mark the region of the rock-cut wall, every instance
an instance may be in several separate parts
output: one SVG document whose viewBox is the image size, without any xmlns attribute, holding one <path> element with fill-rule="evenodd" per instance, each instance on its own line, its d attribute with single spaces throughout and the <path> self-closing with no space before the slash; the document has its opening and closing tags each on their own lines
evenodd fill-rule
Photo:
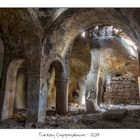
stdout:
<svg viewBox="0 0 140 140">
<path fill-rule="evenodd" d="M 108 103 L 115 104 L 128 104 L 139 103 L 140 99 L 139 98 L 139 94 L 138 81 L 137 77 L 131 76 L 129 76 L 125 75 L 127 76 L 123 76 L 115 77 L 111 78 L 111 79 L 110 83 L 106 83 L 105 88 L 106 92 L 105 90 L 103 98 L 105 104 L 110 104 Z"/>
</svg>

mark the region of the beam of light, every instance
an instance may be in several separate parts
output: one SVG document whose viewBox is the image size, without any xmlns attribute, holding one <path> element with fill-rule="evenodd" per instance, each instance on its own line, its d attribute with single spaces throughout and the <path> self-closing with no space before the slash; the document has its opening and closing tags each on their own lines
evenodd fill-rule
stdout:
<svg viewBox="0 0 140 140">
<path fill-rule="evenodd" d="M 121 29 L 113 28 L 113 29 L 115 33 L 116 34 L 117 34 L 123 31 Z"/>
<path fill-rule="evenodd" d="M 81 35 L 84 39 L 86 35 L 85 31 L 84 30 Z"/>
<path fill-rule="evenodd" d="M 137 47 L 135 43 L 129 39 L 123 38 L 127 43 L 127 44 L 131 46 L 136 50 L 137 50 Z"/>
<path fill-rule="evenodd" d="M 82 99 L 82 105 L 85 105 L 85 96 L 83 96 Z"/>
</svg>

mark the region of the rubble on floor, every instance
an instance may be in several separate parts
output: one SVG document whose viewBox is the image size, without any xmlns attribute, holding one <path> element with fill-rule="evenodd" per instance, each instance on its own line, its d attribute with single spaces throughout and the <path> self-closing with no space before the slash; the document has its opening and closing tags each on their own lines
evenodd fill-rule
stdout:
<svg viewBox="0 0 140 140">
<path fill-rule="evenodd" d="M 69 103 L 68 108 L 68 114 L 74 115 L 81 114 L 85 114 L 86 113 L 85 106 L 80 106 L 77 104 Z M 53 116 L 57 114 L 55 110 L 55 108 L 53 105 L 52 107 L 48 107 L 47 109 L 47 113 L 45 113 L 49 116 Z"/>
<path fill-rule="evenodd" d="M 80 106 L 77 104 L 70 103 L 72 104 L 69 103 L 68 107 L 68 111 L 69 113 L 74 115 L 79 114 L 85 114 L 86 112 L 85 106 Z"/>
<path fill-rule="evenodd" d="M 26 114 L 13 114 L 13 115 L 12 119 L 18 122 L 25 123 L 27 119 L 28 118 L 24 115 Z"/>
<path fill-rule="evenodd" d="M 55 112 L 55 108 L 51 108 L 47 111 L 52 111 L 53 113 L 54 114 L 47 115 L 46 118 L 45 123 L 27 123 L 25 114 L 19 113 L 13 115 L 13 118 L 0 122 L 0 129 L 94 129 L 99 128 L 97 129 L 116 128 L 128 128 L 130 129 L 135 128 L 140 128 L 140 106 L 136 105 L 122 106 L 124 105 L 120 106 L 124 108 L 123 109 L 118 106 L 113 106 L 112 104 L 112 109 L 109 109 L 107 112 L 107 107 L 105 111 L 106 112 L 100 112 L 92 114 L 87 114 L 84 112 L 78 114 L 78 106 L 74 107 L 73 106 L 69 106 L 69 110 L 71 108 L 70 112 L 69 112 L 65 115 L 60 115 Z"/>
</svg>

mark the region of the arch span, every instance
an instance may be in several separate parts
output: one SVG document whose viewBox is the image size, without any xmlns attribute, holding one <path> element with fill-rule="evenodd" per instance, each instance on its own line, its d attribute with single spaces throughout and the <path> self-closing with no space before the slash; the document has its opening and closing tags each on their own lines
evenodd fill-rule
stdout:
<svg viewBox="0 0 140 140">
<path fill-rule="evenodd" d="M 44 122 L 45 120 L 46 113 L 47 107 L 48 88 L 47 79 L 48 81 L 49 76 L 49 72 L 53 67 L 55 71 L 55 77 L 56 93 L 56 112 L 60 114 L 66 114 L 66 113 L 68 109 L 68 103 L 67 86 L 68 77 L 65 66 L 60 60 L 56 59 L 57 60 L 53 60 L 48 64 L 47 62 L 46 72 L 46 76 L 42 79 L 41 80 L 41 90 L 39 96 L 39 105 L 38 118 L 38 122 Z"/>
<path fill-rule="evenodd" d="M 5 93 L 3 106 L 2 113 L 2 120 L 8 119 L 12 117 L 13 113 L 14 105 L 15 96 L 16 92 L 16 87 L 17 79 L 16 81 L 17 75 L 18 70 L 23 63 L 24 61 L 24 59 L 14 59 L 9 65 L 7 72 L 6 80 L 6 84 Z"/>
<path fill-rule="evenodd" d="M 65 69 L 63 65 L 59 60 L 56 60 L 52 62 L 50 66 L 50 70 L 52 68 L 54 68 L 55 72 L 55 78 L 56 94 L 56 112 L 61 114 L 65 114 L 67 111 L 68 101 L 67 97 L 68 99 L 67 90 L 67 75 L 65 71 Z"/>
</svg>

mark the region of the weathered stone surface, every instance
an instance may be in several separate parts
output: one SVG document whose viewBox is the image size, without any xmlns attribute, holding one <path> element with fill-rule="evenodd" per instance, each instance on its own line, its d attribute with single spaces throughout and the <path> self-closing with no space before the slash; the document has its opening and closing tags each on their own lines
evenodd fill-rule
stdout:
<svg viewBox="0 0 140 140">
<path fill-rule="evenodd" d="M 129 109 L 128 114 L 122 121 L 109 121 L 102 118 L 102 113 L 93 114 L 79 115 L 71 115 L 61 116 L 57 114 L 58 115 L 52 116 L 47 116 L 46 119 L 45 124 L 39 123 L 26 123 L 26 124 L 24 127 L 22 123 L 19 123 L 12 119 L 6 120 L 0 123 L 0 129 L 2 128 L 23 129 L 36 129 L 40 128 L 47 129 L 68 129 L 74 129 L 72 128 L 79 129 L 87 129 L 100 128 L 98 129 L 107 128 L 140 128 L 140 123 L 139 114 L 140 116 L 139 110 L 135 110 L 131 111 Z"/>
<path fill-rule="evenodd" d="M 125 76 L 113 77 L 111 80 L 111 81 L 110 85 L 106 85 L 106 92 L 104 94 L 104 101 L 106 104 L 110 103 L 115 104 L 119 104 L 121 103 L 126 104 L 135 103 L 135 104 L 140 102 L 139 96 L 139 92 L 138 83 L 137 77 L 134 76 L 129 74 L 123 75 Z M 133 81 L 135 80 L 135 82 L 131 82 Z"/>
<path fill-rule="evenodd" d="M 103 113 L 103 119 L 108 120 L 117 121 L 121 121 L 128 113 L 128 111 L 124 109 L 114 109 L 112 110 L 113 109 L 109 110 Z"/>
</svg>

